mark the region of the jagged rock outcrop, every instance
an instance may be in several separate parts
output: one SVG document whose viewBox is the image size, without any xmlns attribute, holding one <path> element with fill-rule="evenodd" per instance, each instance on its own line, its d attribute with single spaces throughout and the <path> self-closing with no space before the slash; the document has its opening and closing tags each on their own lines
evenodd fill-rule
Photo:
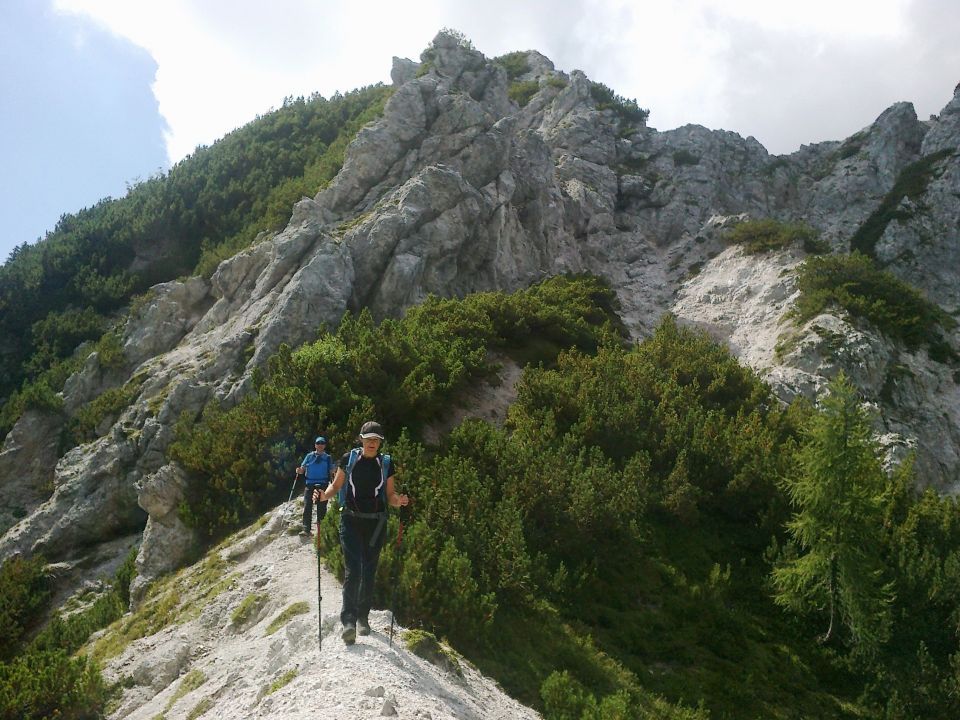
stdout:
<svg viewBox="0 0 960 720">
<path fill-rule="evenodd" d="M 132 606 L 137 606 L 150 582 L 163 574 L 179 568 L 188 560 L 198 547 L 198 539 L 193 531 L 184 524 L 177 511 L 188 484 L 188 478 L 178 466 L 169 463 L 145 478 L 137 485 L 139 506 L 148 513 L 148 519 L 144 530 L 142 547 L 137 558 L 137 575 L 131 582 L 130 592 Z"/>
<path fill-rule="evenodd" d="M 894 104 L 870 126 L 844 141 L 808 146 L 789 156 L 771 157 L 755 139 L 690 125 L 662 133 L 612 109 L 598 110 L 590 80 L 581 72 L 560 73 L 539 53 L 527 53 L 527 70 L 517 79 L 539 85 L 523 107 L 510 98 L 511 81 L 504 67 L 442 32 L 418 62 L 394 61 L 394 90 L 381 119 L 363 129 L 347 150 L 344 167 L 327 189 L 296 204 L 287 228 L 223 262 L 209 281 L 197 279 L 159 285 L 124 328 L 125 367 L 105 372 L 94 358 L 68 385 L 64 405 L 76 409 L 106 388 L 135 381 L 135 398 L 97 441 L 71 450 L 56 462 L 53 493 L 0 539 L 0 556 L 42 550 L 63 556 L 145 524 L 144 507 L 150 517 L 138 567 L 144 581 L 167 570 L 164 561 L 187 552 L 191 539 L 171 510 L 178 485 L 153 495 L 154 484 L 178 475 L 166 457 L 175 420 L 184 412 L 196 415 L 212 400 L 232 405 L 249 391 L 252 373 L 284 342 L 296 346 L 336 323 L 345 311 L 368 307 L 379 317 L 396 314 L 430 294 L 460 296 L 473 291 L 516 289 L 558 272 L 587 271 L 606 277 L 617 292 L 628 328 L 637 338 L 648 333 L 668 310 L 706 328 L 770 381 L 780 398 L 813 393 L 841 366 L 875 395 L 891 443 L 920 448 L 926 481 L 945 489 L 960 489 L 957 369 L 897 346 L 873 329 L 853 325 L 842 317 L 819 317 L 795 330 L 783 319 L 795 296 L 793 273 L 804 257 L 799 248 L 767 256 L 747 256 L 725 245 L 725 227 L 735 216 L 803 221 L 815 227 L 835 250 L 847 251 L 855 234 L 889 199 L 907 173 L 919 170 L 923 182 L 906 192 L 874 245 L 877 258 L 953 313 L 960 305 L 958 222 L 960 211 L 960 102 L 957 95 L 937 118 L 921 123 L 909 103 Z M 31 461 L 30 487 L 38 487 L 51 449 L 16 450 Z M 28 416 L 10 437 L 24 437 Z M 12 473 L 3 450 L 0 473 Z"/>
<path fill-rule="evenodd" d="M 54 469 L 60 454 L 59 449 L 62 424 L 60 417 L 54 414 L 31 409 L 24 414 L 5 438 L 0 454 L 0 490 L 3 500 L 0 506 L 0 533 L 4 533 L 11 527 L 38 507 L 50 493 L 48 486 L 53 486 Z"/>
</svg>

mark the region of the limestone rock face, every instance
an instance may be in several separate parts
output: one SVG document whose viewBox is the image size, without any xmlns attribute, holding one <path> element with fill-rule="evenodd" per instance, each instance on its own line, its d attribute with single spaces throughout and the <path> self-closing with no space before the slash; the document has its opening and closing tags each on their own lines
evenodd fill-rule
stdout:
<svg viewBox="0 0 960 720">
<path fill-rule="evenodd" d="M 398 87 L 415 78 L 419 65 L 415 62 L 405 58 L 400 58 L 395 55 L 392 59 L 391 80 L 394 86 Z"/>
<path fill-rule="evenodd" d="M 960 310 L 960 94 L 929 122 L 919 122 L 910 104 L 897 102 L 868 127 L 843 141 L 807 146 L 788 156 L 772 157 L 754 138 L 688 125 L 663 133 L 613 108 L 598 109 L 591 80 L 581 72 L 562 73 L 536 51 L 526 52 L 527 71 L 511 81 L 505 68 L 448 33 L 440 33 L 417 63 L 395 59 L 392 75 L 395 89 L 381 118 L 362 129 L 347 149 L 343 168 L 325 190 L 294 205 L 288 226 L 223 262 L 209 280 L 196 278 L 157 285 L 131 314 L 123 330 L 124 362 L 106 369 L 94 354 L 65 387 L 63 416 L 24 415 L 0 451 L 0 498 L 6 532 L 0 540 L 0 556 L 43 551 L 52 559 L 77 559 L 99 542 L 145 529 L 134 593 L 185 557 L 194 538 L 175 515 L 176 498 L 189 480 L 168 463 L 174 423 L 184 413 L 196 417 L 211 400 L 231 407 L 250 391 L 252 375 L 283 342 L 296 347 L 337 324 L 345 311 L 369 307 L 377 318 L 399 314 L 431 293 L 449 297 L 476 291 L 513 290 L 558 273 L 588 271 L 605 277 L 618 294 L 626 325 L 637 339 L 651 332 L 666 311 L 706 329 L 769 380 L 780 398 L 814 394 L 833 373 L 843 368 L 880 409 L 880 430 L 893 447 L 918 447 L 926 482 L 946 490 L 960 490 L 960 394 L 957 368 L 898 346 L 875 330 L 838 315 L 824 316 L 796 329 L 785 316 L 796 297 L 796 269 L 806 258 L 800 247 L 756 257 L 726 245 L 729 227 L 749 217 L 811 224 L 835 251 L 847 252 L 858 229 L 888 203 L 898 210 L 874 238 L 877 260 L 953 314 Z M 134 397 L 127 408 L 98 427 L 100 438 L 62 453 L 52 439 L 75 412 L 107 389 L 123 387 Z M 538 83 L 523 107 L 510 96 L 512 82 Z M 960 336 L 952 329 L 945 340 L 956 352 Z"/>
<path fill-rule="evenodd" d="M 702 328 L 719 340 L 724 341 L 741 360 L 762 374 L 780 398 L 787 401 L 800 394 L 814 401 L 832 377 L 842 370 L 879 411 L 877 430 L 891 462 L 902 460 L 908 450 L 917 450 L 917 470 L 922 482 L 955 493 L 960 445 L 956 441 L 960 419 L 960 389 L 952 367 L 931 359 L 925 350 L 912 351 L 886 337 L 868 324 L 825 312 L 797 328 L 786 316 L 796 298 L 795 270 L 804 257 L 794 250 L 759 256 L 746 255 L 740 248 L 728 248 L 707 263 L 701 272 L 682 286 L 672 311 L 686 322 Z"/>
<path fill-rule="evenodd" d="M 177 514 L 177 509 L 189 481 L 184 472 L 176 465 L 169 463 L 146 477 L 139 483 L 137 500 L 140 507 L 149 514 L 141 546 L 137 558 L 137 575 L 131 583 L 131 599 L 134 606 L 138 604 L 150 582 L 160 576 L 183 565 L 197 545 L 197 538 L 194 532 L 184 524 Z"/>
<path fill-rule="evenodd" d="M 118 425 L 109 434 L 92 443 L 76 447 L 59 460 L 55 468 L 52 495 L 35 510 L 9 530 L 0 541 L 0 556 L 43 553 L 47 558 L 68 558 L 103 540 L 119 537 L 143 526 L 145 515 L 135 504 L 136 494 L 130 479 L 136 456 L 136 446 L 126 438 Z"/>
<path fill-rule="evenodd" d="M 12 526 L 32 512 L 49 496 L 53 486 L 54 469 L 58 459 L 62 421 L 57 415 L 37 410 L 27 410 L 7 436 L 0 450 L 0 477 L 4 478 L 0 486 L 0 533 L 4 533 Z"/>
</svg>

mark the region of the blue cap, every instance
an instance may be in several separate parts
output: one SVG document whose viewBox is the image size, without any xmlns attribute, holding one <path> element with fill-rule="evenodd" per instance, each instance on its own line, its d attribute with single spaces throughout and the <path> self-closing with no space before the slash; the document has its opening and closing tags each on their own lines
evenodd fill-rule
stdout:
<svg viewBox="0 0 960 720">
<path fill-rule="evenodd" d="M 315 444 L 326 444 L 327 442 L 326 438 L 323 436 L 317 436 L 315 440 Z"/>
</svg>

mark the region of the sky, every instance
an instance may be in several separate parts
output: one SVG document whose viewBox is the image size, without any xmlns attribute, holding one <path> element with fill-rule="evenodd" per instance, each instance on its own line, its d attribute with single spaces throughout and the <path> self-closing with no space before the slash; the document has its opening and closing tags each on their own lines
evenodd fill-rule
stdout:
<svg viewBox="0 0 960 720">
<path fill-rule="evenodd" d="M 803 144 L 842 139 L 868 125 L 893 102 L 912 101 L 921 120 L 942 109 L 960 78 L 960 3 L 955 0 L 802 0 L 413 0 L 409 1 L 249 0 L 0 0 L 0 263 L 17 244 L 36 241 L 54 228 L 58 218 L 109 197 L 122 197 L 130 185 L 164 171 L 188 154 L 276 107 L 288 96 L 329 95 L 389 80 L 393 56 L 416 59 L 442 27 L 461 31 L 489 58 L 516 50 L 537 49 L 565 73 L 577 69 L 651 111 L 648 125 L 662 131 L 693 123 L 755 137 L 773 154 L 791 153 Z"/>
</svg>

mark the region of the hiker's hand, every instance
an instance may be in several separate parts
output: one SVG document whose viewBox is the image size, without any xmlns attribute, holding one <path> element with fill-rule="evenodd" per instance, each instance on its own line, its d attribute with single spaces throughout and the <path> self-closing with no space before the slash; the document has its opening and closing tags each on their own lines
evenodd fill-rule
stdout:
<svg viewBox="0 0 960 720">
<path fill-rule="evenodd" d="M 400 494 L 396 496 L 397 502 L 397 506 L 401 507 L 409 505 L 410 499 L 408 495 L 404 494 Z"/>
<path fill-rule="evenodd" d="M 324 501 L 323 495 L 325 491 L 320 489 L 316 489 L 313 493 L 313 501 L 316 502 Z"/>
<path fill-rule="evenodd" d="M 300 475 L 304 474 L 305 470 L 303 466 L 298 466 L 296 470 L 296 474 Z"/>
</svg>

